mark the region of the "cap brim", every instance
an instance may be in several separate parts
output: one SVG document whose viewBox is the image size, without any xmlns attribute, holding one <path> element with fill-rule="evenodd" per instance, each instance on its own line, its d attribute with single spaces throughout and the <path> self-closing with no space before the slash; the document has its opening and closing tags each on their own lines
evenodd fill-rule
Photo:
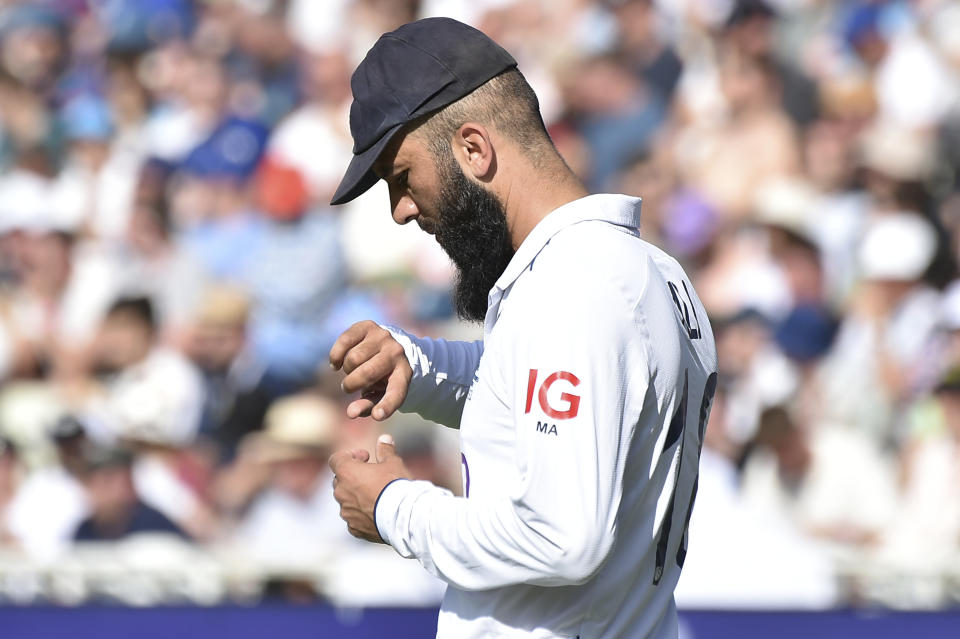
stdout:
<svg viewBox="0 0 960 639">
<path fill-rule="evenodd" d="M 360 196 L 374 185 L 380 178 L 371 170 L 374 163 L 404 123 L 400 123 L 386 131 L 380 139 L 370 147 L 361 153 L 354 155 L 330 203 L 334 205 L 344 204 Z"/>
</svg>

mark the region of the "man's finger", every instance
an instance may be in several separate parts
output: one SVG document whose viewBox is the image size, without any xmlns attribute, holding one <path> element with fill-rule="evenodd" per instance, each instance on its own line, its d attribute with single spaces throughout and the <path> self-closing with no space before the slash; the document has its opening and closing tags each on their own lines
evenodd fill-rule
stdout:
<svg viewBox="0 0 960 639">
<path fill-rule="evenodd" d="M 348 418 L 352 419 L 369 416 L 375 403 L 372 399 L 364 397 L 353 401 L 347 406 L 346 411 Z"/>
<path fill-rule="evenodd" d="M 376 446 L 376 455 L 378 463 L 382 463 L 396 456 L 397 455 L 394 440 L 392 436 L 388 434 L 382 434 L 378 439 Z"/>
<path fill-rule="evenodd" d="M 369 389 L 379 382 L 390 376 L 395 365 L 389 356 L 381 352 L 365 362 L 345 377 L 341 384 L 344 391 L 350 393 Z"/>
<path fill-rule="evenodd" d="M 359 343 L 363 341 L 371 327 L 376 325 L 372 322 L 368 321 L 363 321 L 354 324 L 339 336 L 332 347 L 329 354 L 330 365 L 335 369 L 340 369 L 343 364 L 343 360 L 349 350 Z"/>
<path fill-rule="evenodd" d="M 339 451 L 331 456 L 328 463 L 331 470 L 335 475 L 339 474 L 339 470 L 347 463 L 354 461 L 351 451 Z"/>
<path fill-rule="evenodd" d="M 354 460 L 364 463 L 368 462 L 370 458 L 370 453 L 368 450 L 361 448 L 356 448 L 348 451 L 351 455 Z"/>
<path fill-rule="evenodd" d="M 373 408 L 371 414 L 375 420 L 382 421 L 391 416 L 405 401 L 413 371 L 407 366 L 398 366 L 390 375 L 382 397 Z"/>
<path fill-rule="evenodd" d="M 374 357 L 379 351 L 381 347 L 377 341 L 368 339 L 366 335 L 363 340 L 349 349 L 344 356 L 342 362 L 342 370 L 348 374 L 355 370 L 364 363 Z"/>
</svg>

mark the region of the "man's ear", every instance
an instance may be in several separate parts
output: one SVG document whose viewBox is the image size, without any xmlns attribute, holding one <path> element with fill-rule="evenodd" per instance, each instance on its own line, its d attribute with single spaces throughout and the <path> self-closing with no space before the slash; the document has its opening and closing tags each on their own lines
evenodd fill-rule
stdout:
<svg viewBox="0 0 960 639">
<path fill-rule="evenodd" d="M 455 132 L 453 144 L 454 155 L 465 174 L 471 175 L 481 182 L 489 182 L 493 177 L 496 171 L 496 153 L 489 129 L 480 124 L 472 122 L 466 122 Z"/>
</svg>

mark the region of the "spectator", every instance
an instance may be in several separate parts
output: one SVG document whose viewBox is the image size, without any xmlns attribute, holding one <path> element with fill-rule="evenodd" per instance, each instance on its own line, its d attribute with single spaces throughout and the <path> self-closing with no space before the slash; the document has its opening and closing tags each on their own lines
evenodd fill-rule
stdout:
<svg viewBox="0 0 960 639">
<path fill-rule="evenodd" d="M 565 89 L 567 103 L 571 111 L 574 125 L 583 137 L 591 157 L 590 174 L 586 177 L 588 185 L 594 191 L 607 188 L 618 169 L 639 153 L 648 150 L 655 131 L 664 119 L 664 104 L 660 95 L 652 91 L 618 59 L 612 56 L 596 56 L 582 61 L 568 79 Z"/>
<path fill-rule="evenodd" d="M 661 34 L 662 25 L 658 24 L 658 16 L 651 0 L 608 0 L 604 3 L 610 5 L 617 22 L 618 32 L 616 51 L 639 76 L 666 101 L 671 98 L 681 75 L 683 62 L 669 41 L 665 41 Z"/>
<path fill-rule="evenodd" d="M 842 546 L 867 546 L 875 543 L 893 520 L 896 492 L 893 476 L 877 445 L 865 433 L 851 429 L 822 427 L 810 430 L 798 425 L 783 407 L 772 407 L 761 415 L 755 448 L 748 459 L 743 472 L 743 494 L 746 501 L 765 516 L 786 522 L 814 538 Z"/>
<path fill-rule="evenodd" d="M 857 256 L 863 281 L 841 326 L 824 371 L 825 406 L 829 409 L 831 421 L 864 429 L 883 441 L 898 438 L 903 434 L 895 432 L 891 414 L 916 392 L 925 366 L 925 348 L 932 336 L 938 319 L 939 303 L 937 293 L 923 282 L 922 277 L 932 261 L 936 245 L 936 235 L 931 226 L 919 216 L 911 214 L 890 214 L 882 217 L 868 227 Z"/>
<path fill-rule="evenodd" d="M 267 413 L 263 432 L 249 435 L 233 467 L 224 477 L 221 494 L 232 511 L 240 515 L 233 537 L 258 562 L 274 574 L 299 573 L 304 566 L 323 562 L 353 543 L 339 519 L 339 509 L 330 490 L 331 475 L 326 462 L 337 442 L 339 423 L 344 419 L 341 407 L 330 400 L 314 394 L 300 394 L 277 400 Z M 282 536 L 284 544 L 276 544 L 277 536 Z M 289 584 L 301 588 L 303 584 Z"/>
<path fill-rule="evenodd" d="M 74 237 L 69 233 L 53 228 L 42 228 L 20 234 L 15 275 L 18 285 L 7 292 L 5 317 L 9 332 L 13 336 L 14 372 L 23 376 L 45 376 L 57 367 L 60 350 L 66 343 L 66 319 L 71 311 L 64 298 L 72 273 L 72 252 Z"/>
<path fill-rule="evenodd" d="M 776 10 L 764 0 L 736 0 L 723 28 L 722 39 L 723 43 L 754 59 L 770 59 L 777 79 L 782 107 L 787 114 L 800 126 L 805 126 L 817 118 L 819 107 L 819 98 L 816 84 L 790 60 L 781 58 L 777 47 Z"/>
<path fill-rule="evenodd" d="M 247 180 L 252 177 L 260 161 L 266 138 L 266 130 L 258 123 L 231 117 L 223 120 L 205 141 L 191 151 L 181 166 L 182 178 L 176 186 L 173 198 L 175 223 L 182 229 L 185 246 L 203 265 L 212 278 L 236 282 L 243 276 L 250 254 L 258 244 L 264 222 L 254 213 L 253 190 Z"/>
<path fill-rule="evenodd" d="M 159 325 L 163 328 L 164 338 L 174 344 L 181 345 L 189 323 L 209 282 L 201 264 L 176 242 L 175 230 L 170 215 L 167 193 L 171 169 L 159 160 L 150 160 L 141 169 L 126 235 L 126 249 L 115 254 L 118 263 L 112 264 L 112 269 L 126 273 L 116 294 L 133 291 L 143 293 L 155 301 Z"/>
<path fill-rule="evenodd" d="M 56 462 L 36 469 L 25 477 L 10 505 L 7 517 L 9 529 L 19 544 L 28 554 L 41 560 L 54 559 L 67 550 L 74 531 L 90 513 L 90 504 L 82 482 L 87 469 L 86 451 L 92 444 L 86 435 L 84 425 L 76 416 L 67 414 L 56 421 L 49 433 L 56 451 Z"/>
<path fill-rule="evenodd" d="M 204 408 L 200 432 L 217 443 L 220 463 L 232 461 L 242 439 L 251 432 L 261 429 L 271 397 L 264 380 L 265 368 L 250 348 L 248 330 L 250 300 L 247 295 L 238 289 L 226 287 L 214 287 L 207 291 L 191 328 L 187 351 L 191 359 L 200 370 L 205 381 Z"/>
<path fill-rule="evenodd" d="M 52 186 L 52 208 L 61 225 L 82 234 L 115 242 L 123 236 L 129 223 L 129 218 L 140 158 L 121 147 L 111 149 L 114 133 L 113 115 L 106 100 L 100 95 L 89 93 L 71 98 L 60 112 L 65 136 L 68 142 L 67 160 Z"/>
<path fill-rule="evenodd" d="M 325 205 L 332 197 L 340 178 L 340 162 L 351 155 L 351 139 L 347 125 L 350 100 L 350 65 L 348 51 L 336 48 L 307 54 L 304 71 L 303 89 L 308 100 L 280 123 L 271 137 L 269 153 L 281 163 L 298 170 L 307 182 L 310 205 Z M 318 157 L 314 151 L 321 147 L 326 151 Z"/>
<path fill-rule="evenodd" d="M 0 19 L 0 57 L 3 61 L 3 70 L 24 86 L 41 95 L 50 95 L 66 63 L 68 50 L 67 38 L 69 27 L 64 15 L 51 7 L 29 3 L 19 4 L 4 6 Z"/>
<path fill-rule="evenodd" d="M 697 493 L 697 505 L 691 517 L 689 555 L 676 592 L 678 606 L 693 608 L 719 608 L 805 606 L 815 608 L 833 605 L 838 598 L 833 565 L 828 555 L 790 522 L 757 508 L 749 502 L 741 489 L 739 469 L 741 450 L 728 434 L 725 391 L 718 387 L 706 433 L 701 458 L 701 479 Z"/>
<path fill-rule="evenodd" d="M 242 281 L 254 301 L 257 311 L 251 315 L 250 332 L 252 349 L 266 366 L 269 379 L 279 392 L 295 390 L 313 381 L 318 360 L 323 359 L 338 334 L 334 328 L 325 325 L 346 287 L 346 270 L 340 238 L 340 224 L 335 214 L 326 209 L 308 209 L 308 195 L 305 182 L 300 172 L 271 158 L 266 158 L 259 173 L 258 196 L 263 223 L 257 245 L 252 250 Z"/>
<path fill-rule="evenodd" d="M 797 375 L 797 388 L 789 405 L 798 422 L 812 429 L 820 428 L 829 425 L 824 409 L 822 369 L 823 359 L 831 350 L 839 325 L 829 310 L 818 304 L 803 304 L 794 308 L 775 328 L 773 338 L 779 350 L 790 360 Z"/>
<path fill-rule="evenodd" d="M 97 340 L 94 356 L 95 369 L 104 381 L 105 389 L 103 396 L 93 400 L 89 409 L 99 428 L 93 435 L 108 446 L 123 444 L 135 457 L 130 463 L 138 495 L 147 503 L 195 537 L 206 538 L 214 533 L 215 518 L 206 506 L 203 497 L 207 463 L 202 456 L 193 455 L 190 447 L 195 441 L 199 430 L 203 403 L 203 384 L 199 372 L 181 353 L 158 344 L 156 322 L 151 302 L 146 298 L 119 299 L 106 315 Z"/>
<path fill-rule="evenodd" d="M 776 84 L 775 71 L 769 58 L 752 58 L 735 49 L 723 49 L 719 63 L 719 79 L 727 114 L 723 121 L 699 140 L 700 150 L 689 167 L 681 167 L 683 176 L 729 219 L 741 219 L 750 213 L 756 188 L 771 178 L 789 176 L 799 169 L 799 159 L 796 132 L 792 123 L 779 106 L 779 91 Z"/>
<path fill-rule="evenodd" d="M 102 424 L 94 436 L 105 441 L 115 441 L 118 437 L 137 433 L 145 438 L 174 442 L 185 445 L 193 442 L 199 427 L 202 403 L 202 384 L 198 372 L 182 354 L 158 344 L 156 320 L 151 300 L 141 297 L 118 299 L 106 314 L 97 337 L 92 358 L 93 370 L 104 384 L 105 394 L 93 402 L 92 411 L 99 415 Z"/>
<path fill-rule="evenodd" d="M 902 457 L 903 490 L 895 523 L 889 528 L 881 556 L 901 569 L 912 566 L 924 570 L 930 570 L 956 551 L 960 537 L 960 511 L 957 507 L 957 445 L 960 440 L 960 369 L 954 367 L 944 375 L 932 393 L 918 401 L 911 415 L 911 428 Z"/>
<path fill-rule="evenodd" d="M 161 533 L 184 536 L 183 532 L 172 522 L 162 514 L 141 501 L 135 489 L 131 469 L 132 457 L 129 452 L 119 449 L 92 447 L 86 452 L 88 469 L 82 481 L 91 507 L 91 514 L 79 524 L 73 534 L 74 542 L 88 542 L 111 541 L 139 533 Z"/>
</svg>

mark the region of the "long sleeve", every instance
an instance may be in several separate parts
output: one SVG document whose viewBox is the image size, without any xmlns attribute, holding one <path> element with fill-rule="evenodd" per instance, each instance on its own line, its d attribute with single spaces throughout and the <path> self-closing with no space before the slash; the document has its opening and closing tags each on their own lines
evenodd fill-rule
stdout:
<svg viewBox="0 0 960 639">
<path fill-rule="evenodd" d="M 649 379 L 645 350 L 638 345 L 638 330 L 623 299 L 600 284 L 582 295 L 580 309 L 564 306 L 562 291 L 545 288 L 524 308 L 514 308 L 522 318 L 550 318 L 531 330 L 489 337 L 486 355 L 497 363 L 479 368 L 480 382 L 502 388 L 500 397 L 475 391 L 464 417 L 461 433 L 466 457 L 472 455 L 468 433 L 492 439 L 512 437 L 513 456 L 504 472 L 486 473 L 486 490 L 471 490 L 469 498 L 457 497 L 424 481 L 398 481 L 389 485 L 380 496 L 375 515 L 380 535 L 404 557 L 416 557 L 428 571 L 462 590 L 480 590 L 521 583 L 552 586 L 583 583 L 597 571 L 609 553 L 615 537 L 625 461 L 639 409 L 627 397 L 644 397 Z M 498 410 L 503 410 L 504 431 L 497 431 Z M 524 314 L 528 309 L 537 309 L 537 315 Z"/>
<path fill-rule="evenodd" d="M 483 341 L 464 342 L 416 337 L 398 328 L 383 325 L 403 347 L 412 368 L 413 374 L 406 399 L 400 411 L 416 413 L 427 419 L 452 428 L 459 428 L 463 407 L 483 351 Z"/>
</svg>

